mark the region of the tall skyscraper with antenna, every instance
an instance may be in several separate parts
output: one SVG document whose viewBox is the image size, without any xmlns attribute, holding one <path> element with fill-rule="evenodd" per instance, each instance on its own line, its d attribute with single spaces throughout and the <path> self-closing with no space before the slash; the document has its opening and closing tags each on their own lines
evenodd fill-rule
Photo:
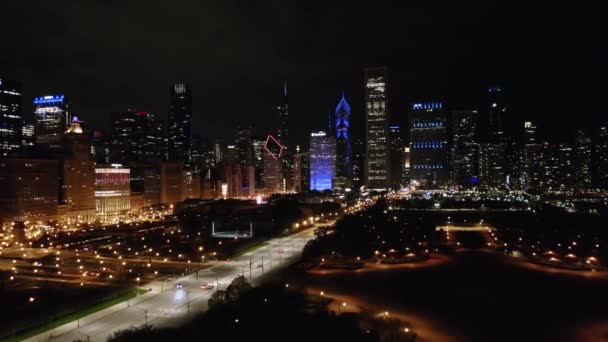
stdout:
<svg viewBox="0 0 608 342">
<path fill-rule="evenodd" d="M 286 147 L 288 147 L 289 134 L 288 125 L 288 101 L 287 84 L 286 80 L 284 84 L 283 94 L 281 98 L 281 102 L 278 107 L 279 117 L 279 127 L 277 135 L 277 139 L 281 142 L 280 143 Z"/>
<path fill-rule="evenodd" d="M 188 165 L 191 160 L 192 124 L 192 100 L 191 91 L 189 85 L 185 83 L 176 83 L 171 87 L 170 98 L 170 107 L 168 117 L 168 150 L 169 160 L 183 162 Z"/>
<path fill-rule="evenodd" d="M 285 148 L 281 161 L 281 169 L 283 178 L 281 184 L 281 191 L 291 191 L 293 187 L 293 164 L 292 155 L 293 155 L 289 141 L 288 116 L 288 100 L 287 83 L 285 80 L 280 105 L 278 106 L 279 124 L 277 135 L 277 139 Z"/>
</svg>

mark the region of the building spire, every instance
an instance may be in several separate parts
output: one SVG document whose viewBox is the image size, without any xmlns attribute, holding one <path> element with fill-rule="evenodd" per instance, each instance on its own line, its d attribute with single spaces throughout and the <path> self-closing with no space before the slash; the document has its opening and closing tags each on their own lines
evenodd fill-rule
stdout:
<svg viewBox="0 0 608 342">
<path fill-rule="evenodd" d="M 287 97 L 287 82 L 285 79 L 284 84 L 284 96 Z"/>
</svg>

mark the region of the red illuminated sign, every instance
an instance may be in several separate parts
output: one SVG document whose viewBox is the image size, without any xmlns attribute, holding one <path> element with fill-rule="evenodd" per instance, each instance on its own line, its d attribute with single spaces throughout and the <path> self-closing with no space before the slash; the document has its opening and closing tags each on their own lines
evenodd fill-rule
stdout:
<svg viewBox="0 0 608 342">
<path fill-rule="evenodd" d="M 274 158 L 278 160 L 280 158 L 283 151 L 285 147 L 279 143 L 279 141 L 271 135 L 268 135 L 267 139 L 264 145 L 264 149 Z"/>
</svg>

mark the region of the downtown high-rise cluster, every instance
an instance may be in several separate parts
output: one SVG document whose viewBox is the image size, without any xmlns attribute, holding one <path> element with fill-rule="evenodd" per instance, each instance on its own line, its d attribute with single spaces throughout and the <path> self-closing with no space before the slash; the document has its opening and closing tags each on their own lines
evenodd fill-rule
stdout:
<svg viewBox="0 0 608 342">
<path fill-rule="evenodd" d="M 512 132 L 512 120 L 502 87 L 491 87 L 487 90 L 486 105 L 481 108 L 452 108 L 436 99 L 411 103 L 408 109 L 391 114 L 389 71 L 385 66 L 364 69 L 364 89 L 363 108 L 351 108 L 344 92 L 336 101 L 324 129 L 310 132 L 308 141 L 299 145 L 290 134 L 288 88 L 285 82 L 274 112 L 276 127 L 260 131 L 251 126 L 239 125 L 232 139 L 203 137 L 193 132 L 193 120 L 197 120 L 192 104 L 194 94 L 186 82 L 170 85 L 167 100 L 167 121 L 161 120 L 159 114 L 137 109 L 127 109 L 108 114 L 109 131 L 88 127 L 71 111 L 70 96 L 56 94 L 39 96 L 33 99 L 33 122 L 25 122 L 23 110 L 23 88 L 21 82 L 0 78 L 0 205 L 0 218 L 5 227 L 19 221 L 65 224 L 116 221 L 146 208 L 175 204 L 188 199 L 253 199 L 283 193 L 298 193 L 314 191 L 352 192 L 409 189 L 440 189 L 486 191 L 521 191 L 533 193 L 574 194 L 606 191 L 608 187 L 608 127 L 600 125 L 595 133 L 585 129 L 574 129 L 572 143 L 556 143 L 540 141 L 535 123 L 528 121 L 517 124 L 521 132 Z M 365 123 L 365 133 L 358 137 L 352 130 L 353 122 Z M 407 116 L 407 128 L 394 124 L 399 116 Z"/>
</svg>

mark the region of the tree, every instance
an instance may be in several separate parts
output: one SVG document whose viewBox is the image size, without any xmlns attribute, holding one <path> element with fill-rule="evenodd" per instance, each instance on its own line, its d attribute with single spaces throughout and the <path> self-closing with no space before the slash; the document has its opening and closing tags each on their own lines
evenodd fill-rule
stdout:
<svg viewBox="0 0 608 342">
<path fill-rule="evenodd" d="M 241 275 L 241 276 L 236 277 L 226 289 L 226 300 L 230 302 L 236 302 L 240 297 L 244 293 L 251 289 L 251 285 L 250 284 L 245 277 Z"/>
<path fill-rule="evenodd" d="M 219 291 L 214 292 L 208 301 L 208 306 L 210 310 L 211 310 L 220 306 L 224 305 L 226 302 L 226 291 L 221 290 L 217 290 Z"/>
<path fill-rule="evenodd" d="M 155 332 L 151 325 L 144 325 L 140 327 L 132 327 L 122 330 L 116 332 L 109 337 L 108 336 L 107 342 L 147 341 L 151 341 L 154 336 L 155 336 Z"/>
</svg>

